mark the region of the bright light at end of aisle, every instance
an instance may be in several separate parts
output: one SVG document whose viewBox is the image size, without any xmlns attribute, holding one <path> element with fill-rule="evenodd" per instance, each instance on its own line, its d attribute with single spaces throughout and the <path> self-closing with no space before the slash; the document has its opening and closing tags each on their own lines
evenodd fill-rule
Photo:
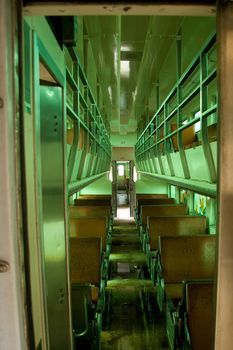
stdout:
<svg viewBox="0 0 233 350">
<path fill-rule="evenodd" d="M 135 219 L 132 217 L 130 217 L 130 208 L 128 207 L 126 208 L 117 208 L 117 218 L 124 220 Z"/>
</svg>

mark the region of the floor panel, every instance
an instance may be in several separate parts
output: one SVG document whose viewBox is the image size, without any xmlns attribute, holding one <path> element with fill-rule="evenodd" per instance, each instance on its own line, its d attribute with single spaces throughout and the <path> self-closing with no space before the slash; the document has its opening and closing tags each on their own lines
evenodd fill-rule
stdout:
<svg viewBox="0 0 233 350">
<path fill-rule="evenodd" d="M 112 244 L 112 252 L 110 256 L 110 279 L 107 284 L 106 292 L 109 308 L 106 317 L 102 333 L 101 350 L 157 350 L 168 349 L 166 337 L 164 315 L 159 315 L 156 305 L 156 291 L 148 277 L 145 256 L 142 252 L 140 243 L 135 223 L 131 220 L 123 220 L 117 219 L 114 224 Z"/>
</svg>

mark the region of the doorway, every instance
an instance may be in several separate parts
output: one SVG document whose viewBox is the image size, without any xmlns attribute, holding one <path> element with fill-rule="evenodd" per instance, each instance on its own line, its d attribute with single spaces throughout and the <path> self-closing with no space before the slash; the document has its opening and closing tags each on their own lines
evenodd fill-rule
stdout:
<svg viewBox="0 0 233 350">
<path fill-rule="evenodd" d="M 117 207 L 119 208 L 124 207 L 128 207 L 129 205 L 129 164 L 128 160 L 123 162 L 117 162 Z"/>
<path fill-rule="evenodd" d="M 133 217 L 133 208 L 135 200 L 135 184 L 133 178 L 133 169 L 134 165 L 132 161 L 114 161 L 112 169 L 113 169 L 113 177 L 112 188 L 113 200 L 115 211 L 115 215 L 117 218 L 128 219 Z"/>
</svg>

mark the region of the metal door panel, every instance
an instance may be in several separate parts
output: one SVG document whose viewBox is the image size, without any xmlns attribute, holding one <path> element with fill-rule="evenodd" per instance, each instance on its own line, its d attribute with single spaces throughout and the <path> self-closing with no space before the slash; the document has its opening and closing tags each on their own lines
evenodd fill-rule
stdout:
<svg viewBox="0 0 233 350">
<path fill-rule="evenodd" d="M 49 334 L 50 350 L 65 350 L 70 342 L 68 301 L 67 282 L 67 267 L 65 226 L 64 189 L 64 164 L 63 135 L 62 90 L 60 87 L 40 86 L 40 107 L 41 151 L 42 177 L 42 188 L 43 192 L 42 196 L 43 216 L 43 238 L 42 238 L 44 265 L 44 275 L 45 281 Z"/>
</svg>

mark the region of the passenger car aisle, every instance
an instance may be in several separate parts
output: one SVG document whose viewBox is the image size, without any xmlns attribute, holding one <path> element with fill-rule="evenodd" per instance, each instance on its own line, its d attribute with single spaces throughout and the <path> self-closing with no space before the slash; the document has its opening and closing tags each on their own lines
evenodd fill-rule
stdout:
<svg viewBox="0 0 233 350">
<path fill-rule="evenodd" d="M 147 301 L 148 294 L 155 301 L 155 290 L 153 287 L 147 271 L 145 256 L 142 251 L 138 234 L 135 223 L 132 219 L 125 220 L 115 219 L 113 228 L 112 241 L 112 251 L 110 257 L 110 274 L 106 289 L 108 304 L 108 309 L 106 312 L 106 320 L 103 326 L 101 346 L 102 350 L 128 350 L 132 349 L 137 350 L 164 349 L 168 348 L 166 339 L 165 328 L 165 321 L 163 317 L 157 316 L 154 308 L 148 314 Z"/>
</svg>

